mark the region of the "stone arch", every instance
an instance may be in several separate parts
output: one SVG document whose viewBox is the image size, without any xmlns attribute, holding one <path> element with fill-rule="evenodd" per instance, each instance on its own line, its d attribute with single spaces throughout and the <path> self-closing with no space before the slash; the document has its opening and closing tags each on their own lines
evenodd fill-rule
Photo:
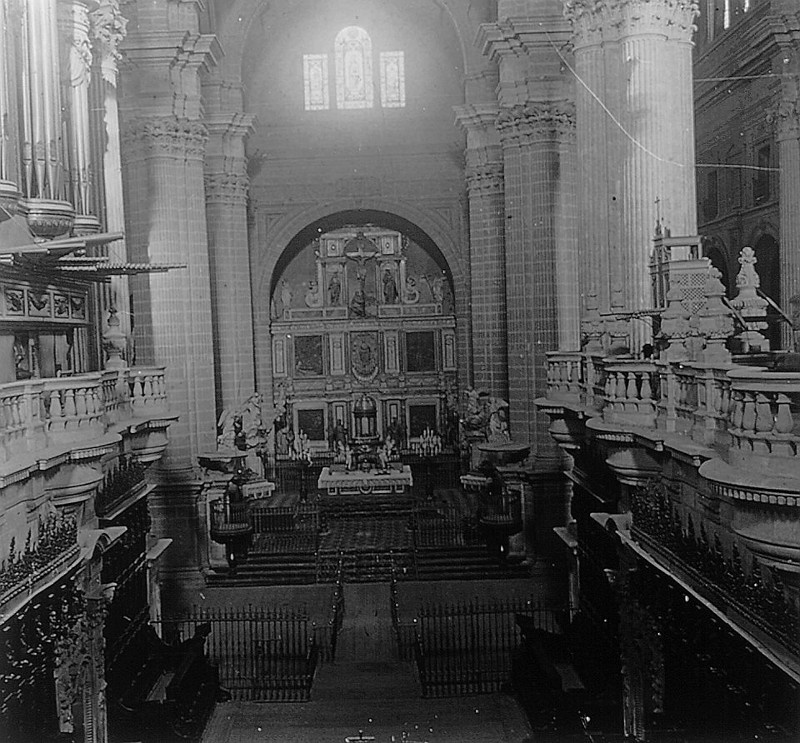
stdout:
<svg viewBox="0 0 800 743">
<path fill-rule="evenodd" d="M 467 267 L 452 233 L 458 231 L 445 220 L 411 205 L 378 198 L 345 198 L 297 211 L 277 220 L 270 230 L 268 245 L 265 253 L 262 246 L 251 246 L 252 262 L 254 269 L 253 292 L 256 297 L 269 288 L 278 261 L 293 239 L 308 226 L 339 213 L 350 212 L 380 212 L 397 217 L 415 226 L 437 246 L 446 262 L 452 276 L 457 304 L 459 291 L 467 277 Z"/>
<path fill-rule="evenodd" d="M 459 366 L 459 383 L 465 390 L 471 377 L 471 358 L 469 348 L 469 274 L 466 260 L 454 236 L 460 231 L 443 218 L 409 204 L 378 198 L 358 198 L 340 199 L 295 211 L 276 221 L 271 227 L 266 245 L 251 246 L 252 285 L 254 334 L 256 341 L 256 363 L 257 387 L 263 393 L 270 394 L 272 387 L 271 352 L 269 345 L 270 311 L 268 298 L 275 273 L 282 256 L 296 236 L 309 226 L 342 213 L 354 212 L 381 213 L 398 218 L 415 227 L 427 237 L 439 250 L 451 277 L 457 323 L 456 333 L 458 358 L 463 361 Z"/>
</svg>

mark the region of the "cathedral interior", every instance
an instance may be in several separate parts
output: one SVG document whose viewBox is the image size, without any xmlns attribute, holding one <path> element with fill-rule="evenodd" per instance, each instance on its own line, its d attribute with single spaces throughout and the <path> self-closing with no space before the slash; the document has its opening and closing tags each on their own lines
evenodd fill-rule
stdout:
<svg viewBox="0 0 800 743">
<path fill-rule="evenodd" d="M 133 743 L 295 741 L 735 743 L 800 739 L 800 7 L 789 0 L 0 0 L 0 738 L 11 743 Z"/>
</svg>

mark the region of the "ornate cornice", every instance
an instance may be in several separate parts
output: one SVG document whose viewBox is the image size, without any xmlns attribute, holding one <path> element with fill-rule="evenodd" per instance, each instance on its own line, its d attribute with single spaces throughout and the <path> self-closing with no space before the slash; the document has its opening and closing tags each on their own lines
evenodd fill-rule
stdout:
<svg viewBox="0 0 800 743">
<path fill-rule="evenodd" d="M 174 117 L 143 117 L 130 119 L 122 128 L 123 156 L 127 162 L 154 156 L 167 157 L 181 157 L 202 160 L 205 153 L 205 147 L 208 136 L 206 127 L 202 122 Z"/>
<path fill-rule="evenodd" d="M 565 140 L 575 136 L 575 105 L 573 101 L 563 100 L 537 103 L 531 102 L 524 105 L 502 108 L 498 116 L 497 125 L 504 146 L 518 146 L 536 141 L 549 140 Z"/>
<path fill-rule="evenodd" d="M 645 33 L 663 34 L 670 38 L 689 41 L 695 29 L 694 21 L 699 13 L 699 6 L 697 0 L 564 0 L 564 15 L 571 22 L 577 46 L 593 43 L 613 29 L 621 36 Z"/>
<path fill-rule="evenodd" d="M 214 173 L 206 173 L 204 177 L 206 202 L 234 204 L 242 204 L 246 202 L 249 186 L 249 178 L 245 173 L 225 172 L 218 172 Z"/>
</svg>

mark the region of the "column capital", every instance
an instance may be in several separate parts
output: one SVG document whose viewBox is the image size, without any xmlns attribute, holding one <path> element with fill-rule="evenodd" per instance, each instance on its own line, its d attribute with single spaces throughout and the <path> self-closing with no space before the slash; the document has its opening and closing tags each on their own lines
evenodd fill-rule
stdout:
<svg viewBox="0 0 800 743">
<path fill-rule="evenodd" d="M 122 132 L 122 139 L 125 144 L 123 151 L 123 159 L 129 162 L 150 157 L 173 157 L 202 160 L 205 153 L 205 147 L 208 136 L 207 128 L 202 122 L 166 116 L 168 117 L 137 117 L 125 122 Z"/>
<path fill-rule="evenodd" d="M 575 135 L 575 103 L 565 99 L 557 101 L 529 102 L 524 105 L 505 107 L 500 110 L 497 121 L 497 126 L 504 146 L 519 146 L 537 141 L 569 139 Z"/>
<path fill-rule="evenodd" d="M 100 62 L 102 76 L 104 80 L 112 86 L 116 86 L 117 64 L 121 57 L 119 47 L 125 37 L 128 20 L 121 13 L 118 0 L 98 0 L 96 7 L 89 12 L 92 39 Z"/>
<path fill-rule="evenodd" d="M 690 41 L 696 28 L 694 22 L 700 11 L 698 0 L 593 0 L 604 5 L 610 22 L 619 26 L 621 36 L 656 34 L 666 36 L 669 40 Z"/>
<path fill-rule="evenodd" d="M 249 179 L 244 170 L 244 164 L 241 163 L 241 172 L 233 172 L 229 171 L 208 173 L 204 175 L 206 202 L 233 204 L 244 204 L 247 198 L 249 186 Z"/>
</svg>

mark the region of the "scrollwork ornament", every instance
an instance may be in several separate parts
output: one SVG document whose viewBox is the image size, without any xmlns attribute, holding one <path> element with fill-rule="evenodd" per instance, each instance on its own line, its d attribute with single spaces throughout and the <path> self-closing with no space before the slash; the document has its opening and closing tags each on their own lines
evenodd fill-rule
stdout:
<svg viewBox="0 0 800 743">
<path fill-rule="evenodd" d="M 99 0 L 97 7 L 90 12 L 92 36 L 100 54 L 102 75 L 104 80 L 112 86 L 116 85 L 117 62 L 121 57 L 119 47 L 126 34 L 127 19 L 120 13 L 119 0 Z"/>
</svg>

